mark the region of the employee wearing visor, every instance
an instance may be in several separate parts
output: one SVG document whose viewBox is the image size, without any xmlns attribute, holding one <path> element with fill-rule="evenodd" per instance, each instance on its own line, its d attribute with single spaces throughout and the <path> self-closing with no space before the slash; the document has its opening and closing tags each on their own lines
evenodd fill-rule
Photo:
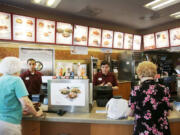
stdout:
<svg viewBox="0 0 180 135">
<path fill-rule="evenodd" d="M 94 76 L 93 80 L 93 84 L 96 86 L 112 86 L 113 91 L 114 90 L 118 90 L 117 82 L 116 78 L 114 74 L 110 72 L 110 66 L 108 62 L 106 61 L 102 61 L 101 66 L 101 72 L 99 72 Z"/>
<path fill-rule="evenodd" d="M 36 61 L 33 59 L 31 58 L 27 60 L 28 70 L 25 72 L 21 74 L 21 77 L 24 82 L 27 89 L 30 95 L 35 94 L 40 94 L 40 92 L 42 81 L 42 74 L 36 70 Z"/>
</svg>

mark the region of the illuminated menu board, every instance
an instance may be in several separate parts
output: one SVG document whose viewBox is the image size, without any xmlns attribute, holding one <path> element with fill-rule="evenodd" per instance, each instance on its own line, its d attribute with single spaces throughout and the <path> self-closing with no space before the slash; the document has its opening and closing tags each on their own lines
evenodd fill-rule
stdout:
<svg viewBox="0 0 180 135">
<path fill-rule="evenodd" d="M 143 37 L 144 41 L 144 49 L 146 50 L 151 49 L 155 49 L 155 39 L 154 34 L 149 34 L 147 35 L 146 35 Z"/>
<path fill-rule="evenodd" d="M 111 48 L 112 48 L 113 36 L 113 31 L 109 30 L 103 30 L 102 33 L 102 47 Z"/>
<path fill-rule="evenodd" d="M 89 40 L 88 45 L 91 46 L 100 47 L 101 43 L 101 29 L 97 28 L 94 28 L 90 27 L 89 30 Z"/>
<path fill-rule="evenodd" d="M 123 48 L 124 34 L 125 33 L 119 32 L 114 32 L 114 43 L 113 47 L 116 48 L 122 49 Z"/>
</svg>

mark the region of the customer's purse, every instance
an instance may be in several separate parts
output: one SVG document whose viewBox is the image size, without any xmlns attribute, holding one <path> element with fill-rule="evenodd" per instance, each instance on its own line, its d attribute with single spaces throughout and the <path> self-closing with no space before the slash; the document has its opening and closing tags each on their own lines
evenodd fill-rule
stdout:
<svg viewBox="0 0 180 135">
<path fill-rule="evenodd" d="M 113 119 L 119 119 L 127 117 L 130 110 L 130 108 L 128 106 L 128 101 L 124 99 L 119 99 L 111 98 L 106 105 L 106 107 L 107 117 Z"/>
</svg>

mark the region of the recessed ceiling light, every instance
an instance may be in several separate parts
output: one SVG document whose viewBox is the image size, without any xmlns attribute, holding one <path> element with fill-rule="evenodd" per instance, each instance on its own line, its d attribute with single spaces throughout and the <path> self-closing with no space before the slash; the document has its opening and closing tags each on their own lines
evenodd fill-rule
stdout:
<svg viewBox="0 0 180 135">
<path fill-rule="evenodd" d="M 167 7 L 175 4 L 180 3 L 180 0 L 155 0 L 145 5 L 144 7 L 148 8 L 152 10 L 157 11 L 159 10 Z"/>
<path fill-rule="evenodd" d="M 53 8 L 57 7 L 57 5 L 62 1 L 60 0 L 31 0 L 32 3 L 44 6 L 47 6 Z"/>
<path fill-rule="evenodd" d="M 176 19 L 180 19 L 180 12 L 177 12 L 170 15 L 170 16 Z"/>
</svg>

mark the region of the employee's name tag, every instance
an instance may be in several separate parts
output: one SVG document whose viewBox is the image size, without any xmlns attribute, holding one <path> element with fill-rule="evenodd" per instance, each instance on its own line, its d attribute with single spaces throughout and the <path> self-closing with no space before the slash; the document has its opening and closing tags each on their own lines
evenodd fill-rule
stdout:
<svg viewBox="0 0 180 135">
<path fill-rule="evenodd" d="M 102 81 L 102 78 L 98 78 L 99 81 Z"/>
<path fill-rule="evenodd" d="M 26 77 L 25 80 L 29 80 L 29 77 Z"/>
</svg>

